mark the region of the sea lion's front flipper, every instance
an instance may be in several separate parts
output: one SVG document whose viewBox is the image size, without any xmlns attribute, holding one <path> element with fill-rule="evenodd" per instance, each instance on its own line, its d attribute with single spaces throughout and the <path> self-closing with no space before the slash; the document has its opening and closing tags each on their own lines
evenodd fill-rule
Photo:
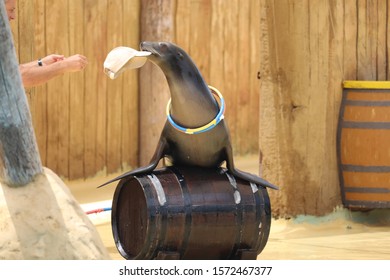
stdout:
<svg viewBox="0 0 390 280">
<path fill-rule="evenodd" d="M 134 176 L 138 174 L 143 174 L 152 172 L 157 166 L 161 158 L 164 157 L 165 151 L 167 150 L 168 146 L 166 139 L 163 137 L 161 137 L 158 144 L 154 154 L 150 162 L 147 166 L 140 167 L 125 173 L 97 187 L 99 188 L 111 183 L 129 176 Z"/>
<path fill-rule="evenodd" d="M 235 176 L 247 181 L 249 181 L 262 186 L 264 187 L 268 187 L 276 190 L 280 190 L 279 189 L 278 187 L 263 179 L 258 176 L 240 170 L 236 168 L 235 169 L 232 152 L 231 148 L 227 148 L 226 150 L 225 148 L 226 158 L 226 166 L 229 171 L 230 172 Z"/>
</svg>

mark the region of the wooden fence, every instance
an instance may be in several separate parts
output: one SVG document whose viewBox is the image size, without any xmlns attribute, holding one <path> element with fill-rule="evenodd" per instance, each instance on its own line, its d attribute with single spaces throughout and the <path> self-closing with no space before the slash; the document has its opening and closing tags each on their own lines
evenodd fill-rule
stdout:
<svg viewBox="0 0 390 280">
<path fill-rule="evenodd" d="M 389 80 L 389 17 L 390 5 L 389 1 L 377 0 L 372 1 L 360 0 L 332 0 L 320 1 L 298 0 L 284 1 L 262 0 L 261 29 L 261 63 L 262 81 L 261 85 L 260 148 L 263 152 L 263 166 L 264 176 L 281 187 L 282 191 L 271 193 L 274 215 L 319 214 L 328 213 L 341 203 L 337 166 L 336 147 L 337 124 L 342 94 L 342 80 Z"/>
<path fill-rule="evenodd" d="M 139 161 L 139 151 L 143 149 L 154 149 L 156 142 L 146 143 L 140 140 L 139 135 L 145 133 L 154 139 L 158 136 L 159 131 L 151 133 L 145 125 L 139 125 L 145 114 L 151 109 L 139 107 L 139 71 L 128 71 L 116 80 L 112 81 L 106 77 L 102 70 L 105 57 L 112 48 L 122 45 L 137 48 L 140 42 L 141 8 L 146 9 L 147 1 L 135 0 L 66 0 L 62 1 L 48 0 L 18 0 L 18 15 L 12 26 L 17 51 L 21 63 L 33 60 L 51 53 L 70 55 L 77 53 L 84 54 L 90 62 L 84 72 L 68 74 L 50 81 L 46 85 L 27 90 L 40 152 L 43 164 L 62 176 L 70 179 L 85 178 L 95 175 L 99 171 L 111 172 L 136 166 Z M 174 20 L 173 26 L 175 42 L 187 50 L 199 67 L 207 82 L 220 90 L 224 96 L 227 104 L 226 118 L 230 127 L 235 154 L 258 153 L 259 95 L 260 82 L 258 78 L 259 66 L 259 26 L 260 2 L 256 0 L 241 1 L 237 0 L 228 1 L 220 0 L 215 1 L 202 0 L 198 1 L 174 1 L 172 13 Z M 159 123 L 164 123 L 164 115 L 155 117 Z M 160 8 L 164 7 L 164 1 L 157 1 Z"/>
<path fill-rule="evenodd" d="M 323 0 L 319 1 L 299 0 L 187 0 L 152 1 L 148 0 L 70 0 L 64 1 L 44 0 L 18 0 L 19 20 L 14 23 L 13 28 L 21 63 L 54 52 L 66 54 L 83 53 L 88 57 L 90 63 L 85 71 L 58 78 L 44 86 L 28 91 L 40 151 L 44 164 L 62 176 L 72 179 L 89 177 L 104 169 L 109 173 L 126 166 L 136 166 L 140 161 L 140 151 L 154 149 L 164 118 L 162 111 L 166 105 L 156 101 L 157 92 L 147 92 L 147 75 L 155 76 L 156 71 L 128 71 L 117 80 L 111 81 L 102 73 L 102 64 L 106 55 L 111 48 L 121 45 L 137 48 L 146 27 L 166 29 L 168 37 L 188 51 L 198 65 L 208 83 L 220 89 L 227 102 L 226 118 L 229 125 L 236 154 L 259 153 L 263 177 L 282 187 L 280 192 L 270 192 L 274 215 L 321 214 L 328 212 L 341 203 L 336 156 L 336 133 L 343 80 L 387 80 L 389 76 L 389 21 L 390 3 L 386 0 Z M 143 82 L 141 87 L 138 80 L 139 72 Z M 163 13 L 170 19 L 164 22 Z M 144 102 L 147 96 L 153 102 Z"/>
</svg>

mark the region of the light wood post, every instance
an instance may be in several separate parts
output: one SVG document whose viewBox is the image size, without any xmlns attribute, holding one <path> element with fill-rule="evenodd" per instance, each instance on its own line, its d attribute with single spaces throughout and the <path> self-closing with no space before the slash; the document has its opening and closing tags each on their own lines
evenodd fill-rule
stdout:
<svg viewBox="0 0 390 280">
<path fill-rule="evenodd" d="M 165 112 L 165 107 L 170 95 L 168 85 L 165 77 L 161 69 L 149 62 L 144 65 L 140 71 L 140 155 L 139 160 L 141 165 L 148 163 L 154 152 L 161 132 L 166 119 Z M 174 41 L 174 10 L 175 0 L 162 1 L 146 0 L 141 2 L 141 41 Z"/>
</svg>

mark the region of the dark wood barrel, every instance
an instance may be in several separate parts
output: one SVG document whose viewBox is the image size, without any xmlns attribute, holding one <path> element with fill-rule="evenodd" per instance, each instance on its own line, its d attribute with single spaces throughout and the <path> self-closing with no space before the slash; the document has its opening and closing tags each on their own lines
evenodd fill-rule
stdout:
<svg viewBox="0 0 390 280">
<path fill-rule="evenodd" d="M 129 259 L 256 259 L 267 243 L 271 221 L 271 212 L 269 196 L 266 189 L 232 176 L 223 169 L 207 169 L 176 167 L 156 169 L 152 174 L 133 177 L 121 180 L 117 186 L 113 199 L 112 214 L 112 226 L 114 239 L 118 250 L 124 258 Z"/>
<path fill-rule="evenodd" d="M 345 81 L 344 87 L 339 120 L 337 142 L 337 148 L 339 167 L 341 192 L 344 205 L 349 208 L 356 209 L 390 208 L 390 82 Z"/>
</svg>

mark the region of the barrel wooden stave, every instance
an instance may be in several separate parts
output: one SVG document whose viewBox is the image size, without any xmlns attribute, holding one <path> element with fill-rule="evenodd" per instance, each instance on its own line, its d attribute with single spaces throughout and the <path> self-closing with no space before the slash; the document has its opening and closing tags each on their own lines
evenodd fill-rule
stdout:
<svg viewBox="0 0 390 280">
<path fill-rule="evenodd" d="M 262 251 L 268 239 L 271 219 L 269 196 L 266 189 L 253 186 L 240 179 L 236 179 L 236 187 L 233 187 L 226 174 L 222 174 L 217 170 L 207 170 L 194 168 L 159 169 L 153 172 L 153 176 L 149 175 L 123 180 L 119 183 L 115 192 L 113 201 L 112 222 L 114 238 L 119 251 L 126 259 L 154 259 L 162 252 L 177 252 L 181 259 L 236 259 L 240 257 L 242 251 L 249 251 L 256 252 L 255 256 Z M 131 203 L 138 206 L 129 207 Z M 239 196 L 240 202 L 236 203 Z"/>
<path fill-rule="evenodd" d="M 343 202 L 345 206 L 353 209 L 360 208 L 372 209 L 373 208 L 390 208 L 390 89 L 363 89 L 349 88 L 344 90 L 341 107 L 338 134 L 338 154 L 340 178 L 341 191 Z"/>
</svg>

